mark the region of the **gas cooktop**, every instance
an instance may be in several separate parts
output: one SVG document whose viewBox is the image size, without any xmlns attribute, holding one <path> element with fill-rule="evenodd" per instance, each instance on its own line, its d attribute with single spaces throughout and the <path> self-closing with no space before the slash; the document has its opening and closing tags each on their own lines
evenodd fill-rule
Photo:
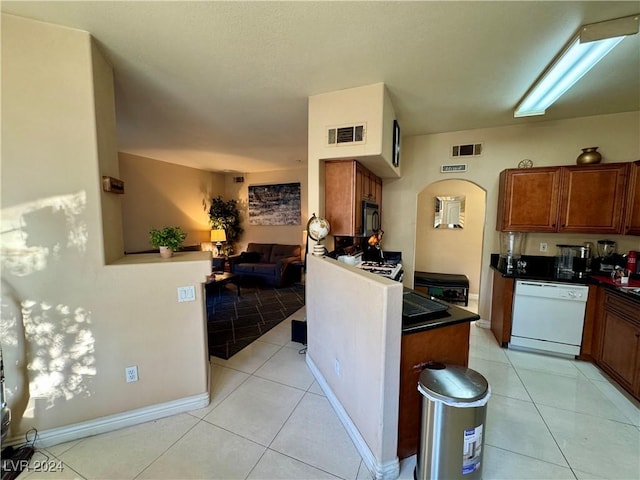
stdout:
<svg viewBox="0 0 640 480">
<path fill-rule="evenodd" d="M 362 261 L 358 263 L 355 266 L 370 273 L 372 273 L 387 277 L 393 280 L 399 280 L 400 275 L 402 271 L 402 263 L 386 262 Z"/>
</svg>

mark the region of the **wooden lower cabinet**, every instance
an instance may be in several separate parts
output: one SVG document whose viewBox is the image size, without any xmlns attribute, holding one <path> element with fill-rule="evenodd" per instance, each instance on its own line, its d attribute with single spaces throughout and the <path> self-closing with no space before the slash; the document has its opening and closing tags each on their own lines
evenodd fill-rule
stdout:
<svg viewBox="0 0 640 480">
<path fill-rule="evenodd" d="M 596 363 L 625 389 L 640 400 L 640 311 L 639 304 L 614 293 L 604 292 L 604 303 L 601 313 L 601 333 L 599 355 Z"/>
<path fill-rule="evenodd" d="M 595 363 L 599 350 L 599 342 L 600 336 L 599 323 L 597 322 L 598 306 L 602 304 L 603 300 L 604 290 L 595 285 L 588 285 L 588 295 L 586 307 L 581 347 L 578 359 Z"/>
<path fill-rule="evenodd" d="M 470 323 L 465 322 L 449 326 L 403 335 L 401 345 L 400 376 L 400 392 L 398 436 L 398 456 L 402 459 L 417 453 L 420 431 L 422 404 L 422 396 L 417 389 L 420 375 L 426 363 L 432 361 L 468 367 Z"/>
<path fill-rule="evenodd" d="M 507 347 L 511 335 L 512 315 L 512 307 L 515 283 L 515 279 L 503 277 L 498 271 L 493 271 L 493 283 L 491 313 L 491 329 L 498 343 L 503 347 Z"/>
</svg>

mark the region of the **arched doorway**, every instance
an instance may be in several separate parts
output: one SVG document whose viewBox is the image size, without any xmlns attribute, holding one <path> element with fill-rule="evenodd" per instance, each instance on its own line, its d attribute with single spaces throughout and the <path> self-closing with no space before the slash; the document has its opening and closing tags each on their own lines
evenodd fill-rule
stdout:
<svg viewBox="0 0 640 480">
<path fill-rule="evenodd" d="M 486 206 L 486 191 L 471 181 L 456 179 L 450 179 L 432 183 L 418 193 L 416 227 L 415 270 L 440 273 L 465 274 L 469 279 L 470 306 L 474 306 L 477 312 L 477 301 L 480 289 L 481 268 Z M 434 228 L 436 197 L 455 197 L 464 197 L 465 204 L 464 221 L 462 228 Z"/>
</svg>

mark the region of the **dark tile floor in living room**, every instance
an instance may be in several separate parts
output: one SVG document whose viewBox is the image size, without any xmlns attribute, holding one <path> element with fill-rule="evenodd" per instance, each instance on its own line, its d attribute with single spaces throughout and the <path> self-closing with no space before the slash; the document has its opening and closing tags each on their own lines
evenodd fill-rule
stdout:
<svg viewBox="0 0 640 480">
<path fill-rule="evenodd" d="M 240 286 L 240 296 L 238 296 L 236 286 L 232 284 L 227 284 L 220 287 L 207 289 L 207 322 L 209 354 L 220 358 L 227 359 L 281 322 L 304 305 L 304 286 L 300 284 L 277 288 L 261 283 L 244 280 Z"/>
</svg>

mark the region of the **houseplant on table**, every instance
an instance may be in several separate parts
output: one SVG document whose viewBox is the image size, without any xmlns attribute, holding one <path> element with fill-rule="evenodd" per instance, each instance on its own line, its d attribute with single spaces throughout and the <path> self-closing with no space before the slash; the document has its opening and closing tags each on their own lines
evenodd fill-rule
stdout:
<svg viewBox="0 0 640 480">
<path fill-rule="evenodd" d="M 224 255 L 231 255 L 233 252 L 233 243 L 238 240 L 243 231 L 240 220 L 240 213 L 238 207 L 238 201 L 233 199 L 226 201 L 219 196 L 212 199 L 209 210 L 209 216 L 211 225 L 213 229 L 224 229 L 226 237 L 226 243 L 223 248 Z"/>
<path fill-rule="evenodd" d="M 160 256 L 163 258 L 168 258 L 172 256 L 174 252 L 182 248 L 183 243 L 187 235 L 183 232 L 180 227 L 174 226 L 167 226 L 160 230 L 153 228 L 150 231 L 150 242 L 153 247 L 160 249 Z"/>
</svg>

